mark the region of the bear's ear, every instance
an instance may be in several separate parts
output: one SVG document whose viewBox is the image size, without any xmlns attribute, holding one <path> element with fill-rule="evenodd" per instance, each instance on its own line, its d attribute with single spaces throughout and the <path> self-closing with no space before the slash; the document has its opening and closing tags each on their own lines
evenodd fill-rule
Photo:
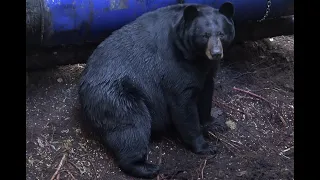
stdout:
<svg viewBox="0 0 320 180">
<path fill-rule="evenodd" d="M 191 6 L 187 6 L 184 10 L 184 14 L 183 15 L 185 20 L 187 21 L 191 21 L 195 19 L 199 14 L 199 12 L 196 6 L 190 5 Z"/>
<path fill-rule="evenodd" d="M 228 18 L 232 18 L 234 15 L 234 7 L 232 3 L 228 2 L 227 2 L 223 4 L 222 5 L 219 9 L 219 12 L 224 15 Z"/>
</svg>

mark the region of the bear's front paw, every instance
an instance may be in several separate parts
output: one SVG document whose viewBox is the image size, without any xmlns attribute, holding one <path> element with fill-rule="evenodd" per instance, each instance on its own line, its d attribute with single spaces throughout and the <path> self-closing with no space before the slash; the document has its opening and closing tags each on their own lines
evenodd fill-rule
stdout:
<svg viewBox="0 0 320 180">
<path fill-rule="evenodd" d="M 194 153 L 202 155 L 215 155 L 217 152 L 217 148 L 212 146 L 212 147 L 208 145 L 210 144 L 206 143 L 204 144 L 200 147 L 198 147 L 194 149 Z"/>
<path fill-rule="evenodd" d="M 120 169 L 129 175 L 134 177 L 148 179 L 152 179 L 156 177 L 159 174 L 160 170 L 160 166 L 158 165 L 148 163 L 144 162 L 139 162 L 141 163 L 125 164 L 120 164 Z"/>
<path fill-rule="evenodd" d="M 199 137 L 195 143 L 194 143 L 192 147 L 192 151 L 196 154 L 207 155 L 213 155 L 217 153 L 217 149 L 216 147 L 212 147 L 202 138 L 204 137 Z"/>
<path fill-rule="evenodd" d="M 151 178 L 151 179 L 157 176 L 160 170 L 161 169 L 159 165 L 158 165 L 147 163 L 146 165 L 145 163 L 144 170 L 142 171 L 146 178 Z"/>
</svg>

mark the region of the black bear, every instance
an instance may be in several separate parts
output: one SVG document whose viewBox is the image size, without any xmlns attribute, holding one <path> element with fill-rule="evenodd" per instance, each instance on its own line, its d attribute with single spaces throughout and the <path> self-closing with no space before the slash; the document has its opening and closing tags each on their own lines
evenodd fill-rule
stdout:
<svg viewBox="0 0 320 180">
<path fill-rule="evenodd" d="M 151 135 L 163 132 L 169 127 L 174 127 L 187 147 L 193 152 L 199 154 L 206 154 L 215 153 L 205 140 L 202 129 L 212 123 L 212 119 L 210 115 L 213 89 L 213 79 L 220 61 L 223 57 L 223 49 L 230 45 L 234 38 L 235 34 L 233 19 L 234 9 L 232 3 L 225 3 L 218 10 L 207 5 L 189 4 L 170 5 L 145 14 L 116 31 L 101 43 L 89 58 L 80 80 L 79 89 L 79 97 L 85 122 L 90 124 L 105 145 L 114 155 L 121 170 L 129 175 L 144 178 L 154 178 L 159 172 L 159 166 L 146 161 L 148 145 Z"/>
</svg>

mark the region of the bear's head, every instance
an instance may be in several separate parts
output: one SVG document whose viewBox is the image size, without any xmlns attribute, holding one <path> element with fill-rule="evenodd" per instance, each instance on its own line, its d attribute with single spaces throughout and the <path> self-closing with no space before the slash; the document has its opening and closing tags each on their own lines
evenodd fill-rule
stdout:
<svg viewBox="0 0 320 180">
<path fill-rule="evenodd" d="M 223 49 L 229 46 L 234 39 L 235 35 L 234 23 L 232 19 L 234 14 L 234 6 L 230 3 L 224 3 L 218 10 L 209 6 L 197 5 L 189 5 L 184 8 L 183 12 L 183 16 L 177 28 L 177 33 L 179 41 L 178 46 L 183 53 L 186 59 L 187 58 L 204 57 L 210 60 L 219 60 L 223 58 Z"/>
</svg>

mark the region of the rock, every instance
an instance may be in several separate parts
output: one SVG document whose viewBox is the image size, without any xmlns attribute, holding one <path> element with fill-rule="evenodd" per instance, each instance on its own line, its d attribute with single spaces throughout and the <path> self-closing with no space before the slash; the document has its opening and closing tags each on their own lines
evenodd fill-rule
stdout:
<svg viewBox="0 0 320 180">
<path fill-rule="evenodd" d="M 58 78 L 57 81 L 57 82 L 62 83 L 63 81 L 63 79 L 62 78 Z"/>
<path fill-rule="evenodd" d="M 228 120 L 227 122 L 226 120 L 226 125 L 231 129 L 233 130 L 236 129 L 236 123 L 234 121 Z"/>
</svg>

